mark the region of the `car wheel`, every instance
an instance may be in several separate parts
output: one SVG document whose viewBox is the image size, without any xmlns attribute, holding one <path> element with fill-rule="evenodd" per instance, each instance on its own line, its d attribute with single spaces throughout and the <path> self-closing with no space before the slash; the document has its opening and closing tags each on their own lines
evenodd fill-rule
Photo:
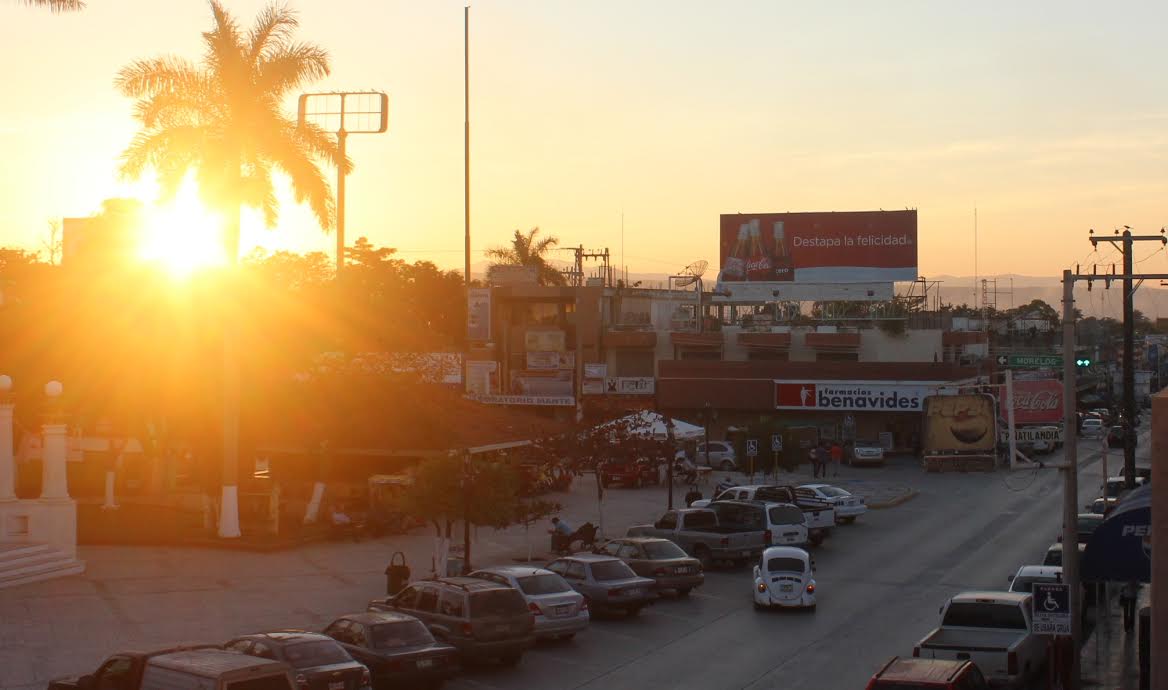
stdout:
<svg viewBox="0 0 1168 690">
<path fill-rule="evenodd" d="M 518 665 L 522 657 L 522 653 L 512 653 L 500 657 L 499 660 L 503 666 L 512 667 Z"/>
<path fill-rule="evenodd" d="M 728 460 L 723 460 L 720 464 L 721 471 L 730 472 L 735 469 L 733 461 Z"/>
<path fill-rule="evenodd" d="M 764 607 L 756 600 L 754 601 L 753 602 L 753 607 L 755 611 L 760 611 L 764 610 Z"/>
<path fill-rule="evenodd" d="M 685 587 L 687 588 L 681 588 L 677 590 L 677 598 L 687 598 L 691 592 L 691 588 Z"/>
<path fill-rule="evenodd" d="M 855 516 L 848 516 L 842 518 L 842 522 L 845 524 L 852 524 L 855 522 L 856 518 Z"/>
<path fill-rule="evenodd" d="M 642 488 L 643 484 L 642 476 L 637 475 L 633 482 L 633 488 L 638 489 Z"/>
<path fill-rule="evenodd" d="M 805 610 L 809 613 L 814 613 L 816 610 L 816 606 L 817 605 L 813 604 L 805 608 Z"/>
<path fill-rule="evenodd" d="M 824 537 L 822 533 L 818 533 L 809 536 L 809 543 L 813 546 L 817 546 L 821 545 L 824 540 Z"/>
</svg>

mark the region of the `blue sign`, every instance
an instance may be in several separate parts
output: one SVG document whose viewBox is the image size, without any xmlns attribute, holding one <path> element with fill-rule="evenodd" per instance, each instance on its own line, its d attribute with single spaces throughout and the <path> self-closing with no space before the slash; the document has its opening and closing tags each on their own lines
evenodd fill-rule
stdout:
<svg viewBox="0 0 1168 690">
<path fill-rule="evenodd" d="M 1119 502 L 1115 509 L 1091 535 L 1081 560 L 1081 576 L 1084 581 L 1151 582 L 1151 485 L 1145 485 L 1134 490 Z"/>
<path fill-rule="evenodd" d="M 1032 587 L 1032 629 L 1035 634 L 1058 635 L 1070 635 L 1072 631 L 1071 618 L 1071 606 L 1069 585 L 1062 583 L 1034 583 Z"/>
</svg>

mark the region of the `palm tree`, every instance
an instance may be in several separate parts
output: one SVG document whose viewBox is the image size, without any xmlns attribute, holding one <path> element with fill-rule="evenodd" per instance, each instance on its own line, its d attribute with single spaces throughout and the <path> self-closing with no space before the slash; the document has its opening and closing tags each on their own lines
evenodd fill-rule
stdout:
<svg viewBox="0 0 1168 690">
<path fill-rule="evenodd" d="M 81 0 L 24 0 L 25 4 L 40 7 L 48 7 L 51 11 L 55 12 L 76 11 L 84 8 L 86 3 Z"/>
<path fill-rule="evenodd" d="M 493 260 L 492 265 L 509 265 L 530 267 L 535 270 L 538 283 L 542 285 L 566 285 L 566 279 L 563 273 L 549 264 L 544 255 L 559 244 L 559 239 L 553 236 L 536 239 L 540 232 L 539 227 L 534 227 L 525 234 L 518 230 L 514 230 L 514 236 L 509 247 L 496 247 L 486 250 L 486 256 Z"/>
<path fill-rule="evenodd" d="M 332 228 L 335 202 L 320 163 L 350 168 L 349 160 L 341 160 L 336 142 L 317 125 L 299 125 L 283 113 L 281 106 L 288 94 L 330 73 L 327 52 L 315 45 L 292 40 L 298 21 L 294 12 L 274 4 L 263 9 L 246 35 L 218 0 L 210 0 L 214 26 L 203 34 L 205 53 L 199 65 L 179 57 L 162 57 L 136 61 L 119 71 L 114 83 L 124 95 L 136 99 L 135 116 L 143 126 L 122 155 L 121 174 L 134 178 L 153 167 L 165 196 L 172 196 L 192 171 L 204 202 L 223 213 L 228 222 L 222 237 L 233 277 L 239 252 L 240 214 L 243 206 L 260 207 L 269 226 L 277 221 L 278 205 L 273 188 L 273 171 L 283 172 L 289 178 L 297 201 L 309 204 L 323 230 Z M 237 466 L 239 438 L 239 362 L 236 350 L 236 315 L 224 299 L 223 486 L 219 533 L 222 537 L 238 537 Z"/>
</svg>

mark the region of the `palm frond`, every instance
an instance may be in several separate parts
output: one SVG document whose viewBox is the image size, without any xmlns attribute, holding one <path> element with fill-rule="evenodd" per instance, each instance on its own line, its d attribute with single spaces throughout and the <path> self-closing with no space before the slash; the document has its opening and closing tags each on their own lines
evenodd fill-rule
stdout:
<svg viewBox="0 0 1168 690">
<path fill-rule="evenodd" d="M 292 43 L 282 46 L 263 57 L 258 66 L 257 86 L 263 91 L 279 97 L 301 86 L 318 80 L 330 74 L 329 57 L 327 51 L 315 45 L 307 43 Z"/>
<path fill-rule="evenodd" d="M 85 8 L 85 3 L 81 0 L 25 0 L 25 4 L 38 7 L 48 7 L 52 12 L 56 13 L 72 11 L 77 11 Z"/>
<path fill-rule="evenodd" d="M 144 130 L 138 133 L 121 155 L 120 173 L 127 178 L 137 178 L 147 168 L 153 167 L 157 170 L 187 169 L 194 164 L 196 154 L 202 146 L 205 134 L 199 127 L 186 127 L 172 127 L 161 130 Z"/>
<path fill-rule="evenodd" d="M 179 91 L 163 91 L 141 99 L 136 103 L 134 116 L 147 128 L 192 125 L 216 119 L 217 110 L 211 94 L 205 88 L 197 90 L 187 89 Z"/>
<path fill-rule="evenodd" d="M 493 247 L 485 250 L 484 255 L 489 258 L 503 264 L 515 264 L 519 263 L 517 258 L 513 250 L 505 247 Z"/>
<path fill-rule="evenodd" d="M 167 56 L 134 61 L 120 70 L 114 80 L 115 87 L 126 97 L 141 98 L 164 92 L 186 92 L 200 89 L 205 77 L 194 64 L 182 58 Z"/>
<path fill-rule="evenodd" d="M 329 163 L 335 167 L 341 164 L 339 147 L 335 137 L 315 123 L 306 123 L 302 126 L 298 126 L 294 123 L 288 122 L 288 136 L 293 137 L 297 140 L 314 156 Z M 343 162 L 343 171 L 347 174 L 353 170 L 352 160 L 347 157 Z"/>
<path fill-rule="evenodd" d="M 257 16 L 253 26 L 248 33 L 247 41 L 249 57 L 249 62 L 255 64 L 270 46 L 277 45 L 289 40 L 295 29 L 299 24 L 296 13 L 286 6 L 271 3 L 263 8 Z"/>
<path fill-rule="evenodd" d="M 331 188 L 321 168 L 312 160 L 311 153 L 289 141 L 288 145 L 264 152 L 274 165 L 286 174 L 290 179 L 296 202 L 307 203 L 312 210 L 321 228 L 327 232 L 334 227 L 334 202 Z"/>
<path fill-rule="evenodd" d="M 270 165 L 261 163 L 242 179 L 240 195 L 244 204 L 253 207 L 258 208 L 263 212 L 266 227 L 275 227 L 278 219 L 278 202 L 272 181 Z"/>
</svg>

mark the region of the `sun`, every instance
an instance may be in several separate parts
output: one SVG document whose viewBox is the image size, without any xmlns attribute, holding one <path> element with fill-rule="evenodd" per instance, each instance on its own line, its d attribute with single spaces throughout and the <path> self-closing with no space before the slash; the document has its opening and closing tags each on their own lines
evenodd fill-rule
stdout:
<svg viewBox="0 0 1168 690">
<path fill-rule="evenodd" d="M 139 254 L 144 261 L 158 264 L 174 277 L 185 278 L 200 270 L 226 264 L 226 255 L 222 242 L 222 219 L 207 208 L 198 197 L 197 189 L 193 180 L 187 180 L 171 202 L 153 207 L 147 214 L 140 245 Z"/>
</svg>

